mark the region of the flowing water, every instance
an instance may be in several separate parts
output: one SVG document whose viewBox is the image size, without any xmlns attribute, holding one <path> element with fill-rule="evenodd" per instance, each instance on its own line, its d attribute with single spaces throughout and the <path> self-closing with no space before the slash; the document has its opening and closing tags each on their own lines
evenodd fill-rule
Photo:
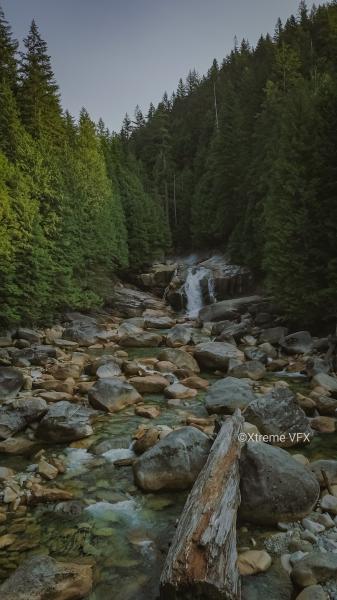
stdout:
<svg viewBox="0 0 337 600">
<path fill-rule="evenodd" d="M 210 270 L 203 267 L 193 266 L 188 269 L 185 285 L 185 291 L 187 299 L 187 305 L 186 312 L 188 317 L 195 318 L 198 316 L 199 312 L 204 305 L 204 298 L 202 286 L 202 282 L 206 280 L 208 289 L 210 290 L 211 272 Z M 212 295 L 213 297 L 213 290 Z"/>
</svg>

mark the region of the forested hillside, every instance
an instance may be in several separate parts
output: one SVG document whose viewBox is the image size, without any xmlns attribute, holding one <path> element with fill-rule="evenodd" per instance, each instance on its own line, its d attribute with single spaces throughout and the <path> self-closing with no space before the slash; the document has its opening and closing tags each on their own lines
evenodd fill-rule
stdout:
<svg viewBox="0 0 337 600">
<path fill-rule="evenodd" d="M 261 37 L 254 49 L 244 39 L 219 66 L 215 60 L 206 76 L 200 78 L 194 70 L 190 72 L 185 82 L 180 80 L 176 93 L 170 98 L 165 94 L 157 109 L 151 106 L 146 121 L 137 106 L 136 125 L 131 135 L 129 119 L 125 120 L 122 134 L 130 139 L 129 146 L 144 166 L 146 188 L 160 197 L 168 215 L 175 245 L 180 248 L 229 248 L 236 261 L 249 265 L 259 272 L 289 318 L 305 321 L 336 312 L 337 278 L 337 1 L 309 10 L 302 1 L 297 15 L 289 18 L 285 24 L 278 22 L 274 34 Z"/>
<path fill-rule="evenodd" d="M 129 266 L 135 268 L 163 254 L 171 243 L 166 220 L 160 204 L 145 192 L 139 173 L 140 167 L 128 151 L 123 140 L 109 133 L 101 121 L 97 127 L 84 108 L 77 122 L 61 109 L 59 92 L 51 67 L 46 44 L 41 37 L 37 26 L 34 21 L 24 43 L 24 53 L 18 53 L 18 44 L 13 38 L 10 27 L 1 9 L 0 16 L 0 321 L 6 325 L 21 321 L 33 321 L 44 320 L 68 306 L 84 308 L 99 304 L 113 273 Z"/>
<path fill-rule="evenodd" d="M 0 19 L 0 323 L 44 320 L 68 306 L 84 308 L 100 304 L 113 274 L 129 268 L 136 269 L 167 252 L 216 248 L 230 252 L 235 261 L 253 268 L 289 318 L 304 322 L 336 314 L 337 266 L 337 1 L 308 10 L 302 1 L 297 15 L 277 24 L 273 35 L 262 36 L 254 48 L 245 40 L 237 44 L 220 66 L 216 60 L 203 78 L 192 70 L 170 98 L 166 92 L 157 107 L 151 105 L 145 117 L 138 105 L 132 118 L 126 116 L 120 135 L 111 134 L 102 122 L 95 124 L 84 108 L 78 119 L 63 111 L 46 44 L 33 21 L 21 52 L 2 11 Z"/>
</svg>

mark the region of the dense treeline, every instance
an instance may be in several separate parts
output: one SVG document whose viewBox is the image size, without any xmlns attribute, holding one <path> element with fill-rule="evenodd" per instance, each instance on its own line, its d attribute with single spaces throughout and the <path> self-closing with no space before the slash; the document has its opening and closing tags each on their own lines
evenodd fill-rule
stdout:
<svg viewBox="0 0 337 600">
<path fill-rule="evenodd" d="M 174 243 L 179 248 L 216 247 L 229 250 L 236 259 L 251 266 L 260 273 L 288 316 L 303 321 L 322 315 L 336 314 L 337 278 L 337 1 L 308 10 L 304 2 L 300 3 L 298 15 L 290 17 L 284 25 L 278 20 L 274 35 L 261 37 L 254 49 L 244 40 L 226 57 L 221 66 L 215 61 L 206 76 L 200 78 L 194 70 L 189 73 L 186 82 L 180 81 L 177 90 L 170 99 L 166 93 L 156 109 L 151 105 L 146 120 L 137 106 L 133 130 L 127 116 L 124 122 L 122 136 L 129 140 L 129 146 L 143 165 L 143 181 L 147 191 L 161 200 L 169 219 Z"/>
<path fill-rule="evenodd" d="M 24 52 L 19 53 L 9 25 L 0 8 L 0 321 L 4 326 L 20 321 L 36 321 L 47 318 L 69 306 L 86 308 L 100 303 L 114 272 L 128 267 L 137 268 L 165 252 L 171 243 L 167 222 L 159 200 L 144 190 L 140 165 L 130 154 L 124 140 L 115 135 L 111 135 L 102 122 L 96 127 L 86 110 L 82 109 L 78 122 L 61 109 L 59 92 L 52 70 L 46 46 L 34 21 L 24 44 Z"/>
</svg>

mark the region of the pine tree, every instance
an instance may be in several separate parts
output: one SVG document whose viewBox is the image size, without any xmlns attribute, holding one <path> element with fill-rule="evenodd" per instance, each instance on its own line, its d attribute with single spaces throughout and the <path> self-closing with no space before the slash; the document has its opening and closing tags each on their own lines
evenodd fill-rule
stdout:
<svg viewBox="0 0 337 600">
<path fill-rule="evenodd" d="M 17 81 L 17 61 L 16 56 L 18 48 L 18 43 L 12 36 L 12 31 L 10 26 L 6 20 L 3 10 L 0 5 L 0 84 L 7 85 L 12 91 L 16 91 Z"/>
</svg>

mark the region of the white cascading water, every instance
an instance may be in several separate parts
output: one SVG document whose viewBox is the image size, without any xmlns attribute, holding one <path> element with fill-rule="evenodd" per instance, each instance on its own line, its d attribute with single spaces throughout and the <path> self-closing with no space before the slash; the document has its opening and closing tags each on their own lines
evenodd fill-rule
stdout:
<svg viewBox="0 0 337 600">
<path fill-rule="evenodd" d="M 209 278 L 209 270 L 203 267 L 195 267 L 189 267 L 185 284 L 185 291 L 187 299 L 186 313 L 188 317 L 193 318 L 197 317 L 201 309 L 204 305 L 202 290 L 201 286 L 201 282 L 205 277 Z"/>
</svg>

